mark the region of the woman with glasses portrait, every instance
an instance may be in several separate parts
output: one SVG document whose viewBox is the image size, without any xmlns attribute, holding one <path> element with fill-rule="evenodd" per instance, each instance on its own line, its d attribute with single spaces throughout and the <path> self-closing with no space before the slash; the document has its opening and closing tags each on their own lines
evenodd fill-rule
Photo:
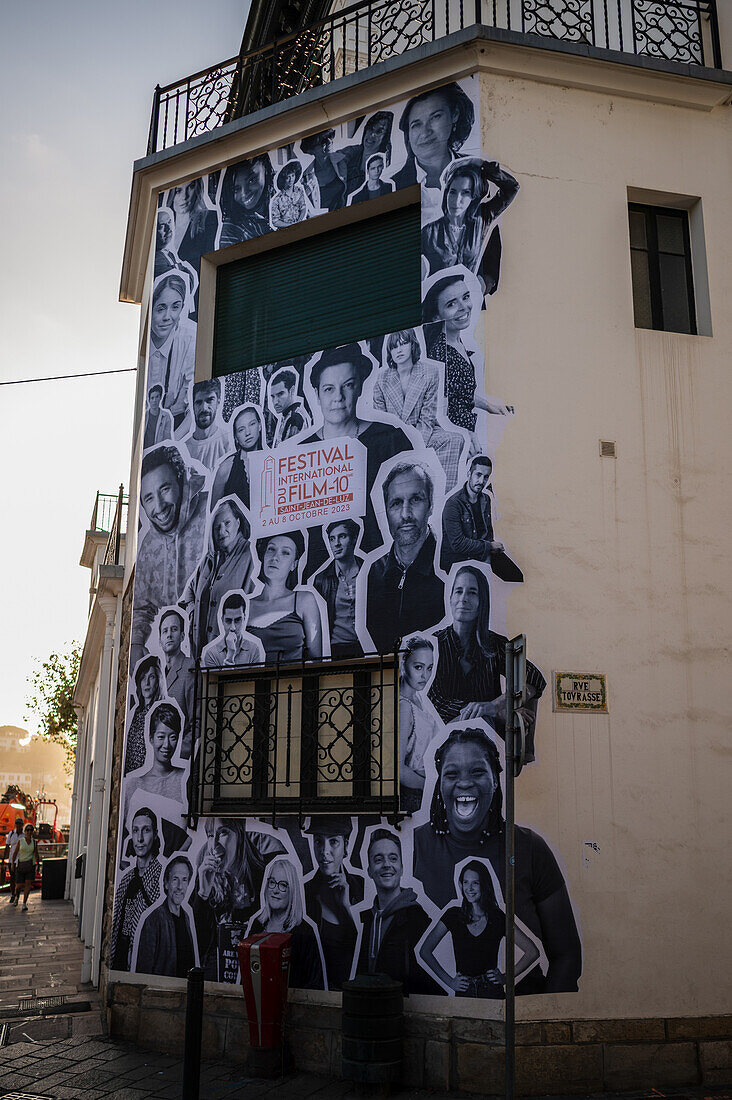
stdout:
<svg viewBox="0 0 732 1100">
<path fill-rule="evenodd" d="M 247 935 L 263 932 L 286 932 L 292 936 L 292 950 L 289 975 L 290 988 L 309 989 L 325 989 L 325 983 L 321 951 L 313 927 L 305 918 L 305 909 L 299 873 L 289 859 L 278 857 L 268 866 L 265 877 L 262 896 L 262 907 L 247 929 Z"/>
</svg>

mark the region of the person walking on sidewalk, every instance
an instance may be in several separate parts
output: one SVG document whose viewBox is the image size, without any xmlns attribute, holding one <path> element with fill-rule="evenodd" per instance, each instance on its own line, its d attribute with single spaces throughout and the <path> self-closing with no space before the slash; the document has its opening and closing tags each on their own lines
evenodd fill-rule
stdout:
<svg viewBox="0 0 732 1100">
<path fill-rule="evenodd" d="M 11 855 L 11 861 L 15 861 L 15 905 L 17 906 L 21 891 L 25 892 L 22 907 L 24 911 L 28 909 L 28 897 L 32 888 L 35 875 L 34 868 L 34 862 L 40 870 L 41 862 L 38 850 L 37 842 L 34 836 L 34 827 L 30 822 L 24 826 L 23 835 L 17 842 Z"/>
<path fill-rule="evenodd" d="M 0 882 L 4 881 L 4 865 L 7 859 L 9 866 L 9 874 L 10 892 L 9 903 L 15 904 L 15 863 L 13 857 L 13 852 L 16 845 L 22 836 L 23 824 L 22 818 L 16 817 L 13 831 L 7 834 L 5 848 L 3 852 L 2 865 L 2 873 L 0 873 Z"/>
</svg>

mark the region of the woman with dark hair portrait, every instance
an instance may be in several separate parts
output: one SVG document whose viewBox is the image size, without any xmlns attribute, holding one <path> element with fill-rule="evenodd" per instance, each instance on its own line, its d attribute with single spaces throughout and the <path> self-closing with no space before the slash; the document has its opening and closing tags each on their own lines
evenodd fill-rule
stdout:
<svg viewBox="0 0 732 1100">
<path fill-rule="evenodd" d="M 181 715 L 178 707 L 169 702 L 162 701 L 155 704 L 150 711 L 147 734 L 153 757 L 150 767 L 140 775 L 126 780 L 123 819 L 127 820 L 127 810 L 131 795 L 140 791 L 162 798 L 169 799 L 182 805 L 185 800 L 185 769 L 173 764 L 173 758 L 178 748 L 182 731 Z"/>
<path fill-rule="evenodd" d="M 140 973 L 186 978 L 190 969 L 196 964 L 192 929 L 189 917 L 183 906 L 193 873 L 192 865 L 185 856 L 174 856 L 166 865 L 163 877 L 164 901 L 148 913 L 141 927 L 135 967 L 136 971 Z"/>
<path fill-rule="evenodd" d="M 290 859 L 278 857 L 269 864 L 265 873 L 262 895 L 262 907 L 247 929 L 247 936 L 263 932 L 288 932 L 292 937 L 292 950 L 289 974 L 289 987 L 296 989 L 325 989 L 321 952 L 312 926 L 305 919 L 305 910 L 298 872 Z"/>
<path fill-rule="evenodd" d="M 306 908 L 318 931 L 324 959 L 328 989 L 335 990 L 342 988 L 343 982 L 349 979 L 357 938 L 357 929 L 352 910 L 353 906 L 364 900 L 364 878 L 347 870 L 344 864 L 348 853 L 348 843 L 352 828 L 352 820 L 345 815 L 334 815 L 311 816 L 307 831 L 313 836 L 313 849 L 317 870 L 304 884 Z"/>
<path fill-rule="evenodd" d="M 353 193 L 349 201 L 352 205 L 391 193 L 395 188 L 391 182 L 382 182 L 381 177 L 385 167 L 385 154 L 377 153 L 369 157 L 366 168 L 366 182 L 357 191 Z"/>
<path fill-rule="evenodd" d="M 489 413 L 508 414 L 505 405 L 488 399 L 478 390 L 474 357 L 476 353 L 465 345 L 462 335 L 467 335 L 472 325 L 473 298 L 464 274 L 457 272 L 436 280 L 429 288 L 423 301 L 423 320 L 425 324 L 445 322 L 435 326 L 428 340 L 428 356 L 445 364 L 445 391 L 447 398 L 447 418 L 454 424 L 474 433 L 477 425 L 477 408 Z"/>
<path fill-rule="evenodd" d="M 150 340 L 147 371 L 147 390 L 157 385 L 163 390 L 162 405 L 172 414 L 175 428 L 179 426 L 184 419 L 188 409 L 189 387 L 194 377 L 196 326 L 184 313 L 188 292 L 187 282 L 179 273 L 170 273 L 156 282 L 153 291 L 150 319 Z"/>
<path fill-rule="evenodd" d="M 218 223 L 217 213 L 207 206 L 204 197 L 204 178 L 200 177 L 173 188 L 168 193 L 166 205 L 174 212 L 174 244 L 180 261 L 189 263 L 198 276 L 200 270 L 200 262 L 201 256 L 214 250 Z"/>
<path fill-rule="evenodd" d="M 475 119 L 475 109 L 469 97 L 455 81 L 438 88 L 421 93 L 409 100 L 400 118 L 399 127 L 403 133 L 407 156 L 406 164 L 392 177 L 397 189 L 420 183 L 431 190 L 440 186 L 442 173 L 451 160 L 455 159 L 469 136 Z"/>
<path fill-rule="evenodd" d="M 135 932 L 142 916 L 160 896 L 160 879 L 162 868 L 158 858 L 160 851 L 157 816 L 150 809 L 143 807 L 135 812 L 131 824 L 131 834 L 128 847 L 128 855 L 134 855 L 134 864 L 122 877 L 117 887 L 114 900 L 110 963 L 111 969 L 129 971 Z"/>
<path fill-rule="evenodd" d="M 204 647 L 214 640 L 219 633 L 218 616 L 219 603 L 225 594 L 233 589 L 251 592 L 253 584 L 253 565 L 249 539 L 250 528 L 246 517 L 235 500 L 228 498 L 217 505 L 211 519 L 207 551 L 189 581 L 180 601 L 181 606 L 191 611 L 191 651 L 193 657 L 200 657 Z"/>
<path fill-rule="evenodd" d="M 259 578 L 263 584 L 262 592 L 250 599 L 248 631 L 262 641 L 267 663 L 278 661 L 320 660 L 323 654 L 321 613 L 315 595 L 309 591 L 296 589 L 298 581 L 298 564 L 305 551 L 304 535 L 295 529 L 285 534 L 273 535 L 257 540 L 256 549 L 260 565 Z"/>
<path fill-rule="evenodd" d="M 302 153 L 313 157 L 313 161 L 305 171 L 302 182 L 309 200 L 314 210 L 319 213 L 339 209 L 346 205 L 346 189 L 348 168 L 345 153 L 339 150 L 333 150 L 335 129 L 328 129 L 319 133 L 302 139 L 300 145 Z"/>
<path fill-rule="evenodd" d="M 263 428 L 260 410 L 253 405 L 247 405 L 237 411 L 231 421 L 234 443 L 234 453 L 224 458 L 217 469 L 211 492 L 211 509 L 223 497 L 234 495 L 248 508 L 250 501 L 250 481 L 249 458 L 250 454 L 263 449 Z"/>
<path fill-rule="evenodd" d="M 165 697 L 163 673 L 159 658 L 153 655 L 148 655 L 139 662 L 134 673 L 136 703 L 132 713 L 126 743 L 124 767 L 123 771 L 125 775 L 144 766 L 146 756 L 145 739 L 145 719 L 153 704 Z"/>
<path fill-rule="evenodd" d="M 289 160 L 278 173 L 276 180 L 277 192 L 272 199 L 270 205 L 270 221 L 273 228 L 285 228 L 291 225 L 299 223 L 307 218 L 307 201 L 304 188 L 299 181 L 302 175 L 302 167 L 298 160 Z"/>
<path fill-rule="evenodd" d="M 442 216 L 422 228 L 422 254 L 427 263 L 428 275 L 461 264 L 479 276 L 484 294 L 493 294 L 498 286 L 501 250 L 500 231 L 494 222 L 512 202 L 519 190 L 518 182 L 495 161 L 486 161 L 476 158 L 464 158 L 450 163 L 443 176 Z"/>
<path fill-rule="evenodd" d="M 497 903 L 489 871 L 483 861 L 473 860 L 463 866 L 459 878 L 461 901 L 448 907 L 428 934 L 419 951 L 420 957 L 448 988 L 452 989 L 458 996 L 488 999 L 503 999 L 505 975 L 498 968 L 498 953 L 505 936 L 505 913 Z M 515 927 L 515 944 L 522 955 L 515 969 L 516 984 L 539 960 L 539 952 L 535 944 L 519 927 Z M 454 976 L 445 970 L 435 957 L 434 951 L 448 933 L 452 941 L 456 970 Z"/>
<path fill-rule="evenodd" d="M 382 154 L 384 171 L 391 162 L 391 134 L 393 122 L 393 111 L 379 110 L 364 122 L 360 142 L 346 146 L 342 151 L 346 160 L 347 170 L 346 191 L 349 195 L 365 184 L 368 163 L 375 153 Z"/>
<path fill-rule="evenodd" d="M 284 847 L 276 838 L 261 832 L 247 831 L 245 820 L 227 820 L 206 818 L 204 823 L 207 835 L 206 843 L 198 858 L 196 887 L 191 902 L 196 929 L 200 959 L 207 980 L 219 980 L 218 939 L 218 927 L 239 927 L 242 933 L 259 901 L 265 868 L 274 857 L 284 852 Z"/>
<path fill-rule="evenodd" d="M 505 727 L 505 697 L 501 688 L 501 677 L 504 672 L 506 638 L 490 630 L 490 590 L 485 574 L 475 566 L 461 566 L 454 575 L 449 600 L 452 625 L 436 632 L 438 647 L 438 661 L 436 674 L 428 694 L 439 715 L 446 724 L 456 720 L 485 719 L 502 737 Z M 545 678 L 532 662 L 526 661 L 527 703 L 520 712 L 524 720 L 526 732 L 526 760 L 534 760 L 534 731 L 538 702 L 546 686 Z"/>
<path fill-rule="evenodd" d="M 450 490 L 457 482 L 461 454 L 465 443 L 464 437 L 458 433 L 451 433 L 441 428 L 437 423 L 439 386 L 439 375 L 436 367 L 424 360 L 414 329 L 409 329 L 390 334 L 386 340 L 386 366 L 379 369 L 374 386 L 373 395 L 374 408 L 390 413 L 419 430 L 426 446 L 434 450 L 446 474 L 446 491 Z"/>
<path fill-rule="evenodd" d="M 223 221 L 218 247 L 222 248 L 228 245 L 256 238 L 270 231 L 269 216 L 270 200 L 274 191 L 274 172 L 268 153 L 263 153 L 226 169 L 222 180 L 220 203 Z"/>
<path fill-rule="evenodd" d="M 414 871 L 431 900 L 442 908 L 452 899 L 454 866 L 471 855 L 489 860 L 502 889 L 505 893 L 505 823 L 503 818 L 499 752 L 489 735 L 480 728 L 454 729 L 435 754 L 436 779 L 428 823 L 417 828 L 414 834 Z M 564 877 L 547 843 L 530 828 L 516 825 L 515 830 L 515 915 L 543 947 L 549 965 L 546 975 L 535 965 L 516 986 L 519 994 L 576 991 L 582 967 L 582 953 L 578 930 Z"/>
<path fill-rule="evenodd" d="M 429 745 L 437 736 L 440 728 L 435 718 L 424 709 L 422 694 L 432 673 L 435 655 L 432 641 L 428 638 L 415 635 L 405 640 L 400 656 L 399 695 L 400 790 L 400 810 L 412 813 L 417 812 L 421 806 L 425 780 L 425 769 L 424 756 Z"/>
</svg>

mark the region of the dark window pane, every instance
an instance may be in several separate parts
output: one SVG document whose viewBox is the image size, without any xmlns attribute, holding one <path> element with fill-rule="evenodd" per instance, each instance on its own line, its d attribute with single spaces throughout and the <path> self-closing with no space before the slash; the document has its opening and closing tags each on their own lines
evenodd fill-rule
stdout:
<svg viewBox="0 0 732 1100">
<path fill-rule="evenodd" d="M 213 361 L 213 376 L 222 375 L 421 324 L 420 278 L 421 274 L 420 207 L 413 205 L 239 260 L 218 268 Z"/>
<path fill-rule="evenodd" d="M 639 211 L 629 210 L 630 232 L 630 242 L 632 247 L 646 248 L 647 244 L 646 239 L 646 218 L 644 213 Z"/>
<path fill-rule="evenodd" d="M 683 256 L 685 249 L 683 226 L 683 219 L 677 216 L 657 215 L 658 248 L 662 252 L 668 252 Z"/>
<path fill-rule="evenodd" d="M 648 263 L 648 256 L 644 251 L 631 250 L 631 259 L 635 327 L 653 328 Z"/>
<path fill-rule="evenodd" d="M 674 256 L 660 254 L 659 259 L 661 294 L 663 314 L 663 330 L 688 333 L 691 329 L 686 260 L 684 256 Z"/>
</svg>

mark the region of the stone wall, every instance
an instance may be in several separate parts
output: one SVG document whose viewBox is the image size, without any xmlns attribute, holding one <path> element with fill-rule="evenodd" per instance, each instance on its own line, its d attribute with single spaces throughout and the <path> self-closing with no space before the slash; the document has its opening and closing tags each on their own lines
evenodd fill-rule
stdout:
<svg viewBox="0 0 732 1100">
<path fill-rule="evenodd" d="M 107 851 L 102 934 L 100 980 L 100 994 L 104 1004 L 108 995 L 108 959 L 111 936 L 120 796 L 127 694 L 131 618 L 134 586 L 134 568 L 124 594 L 123 593 L 116 694 L 114 705 L 114 731 L 112 751 L 109 827 L 107 838 Z"/>
<path fill-rule="evenodd" d="M 692 1018 L 535 1022 L 517 1024 L 516 1091 L 520 1095 L 581 1093 L 644 1088 L 681 1087 L 694 1085 L 723 1086 L 732 1084 L 732 1015 Z M 499 1022 L 415 1014 L 405 1015 L 404 1083 L 411 1087 L 440 1091 L 455 1090 L 486 1095 L 503 1094 L 503 1025 Z M 180 1055 L 183 1048 L 185 1021 L 185 992 L 115 982 L 110 989 L 110 1022 L 112 1035 L 134 1041 L 142 1046 Z M 341 1077 L 340 1008 L 292 1002 L 288 1007 L 287 1039 L 298 1070 Z M 233 1061 L 244 1061 L 248 1047 L 248 1028 L 242 994 L 205 995 L 202 1057 L 224 1056 Z"/>
</svg>

